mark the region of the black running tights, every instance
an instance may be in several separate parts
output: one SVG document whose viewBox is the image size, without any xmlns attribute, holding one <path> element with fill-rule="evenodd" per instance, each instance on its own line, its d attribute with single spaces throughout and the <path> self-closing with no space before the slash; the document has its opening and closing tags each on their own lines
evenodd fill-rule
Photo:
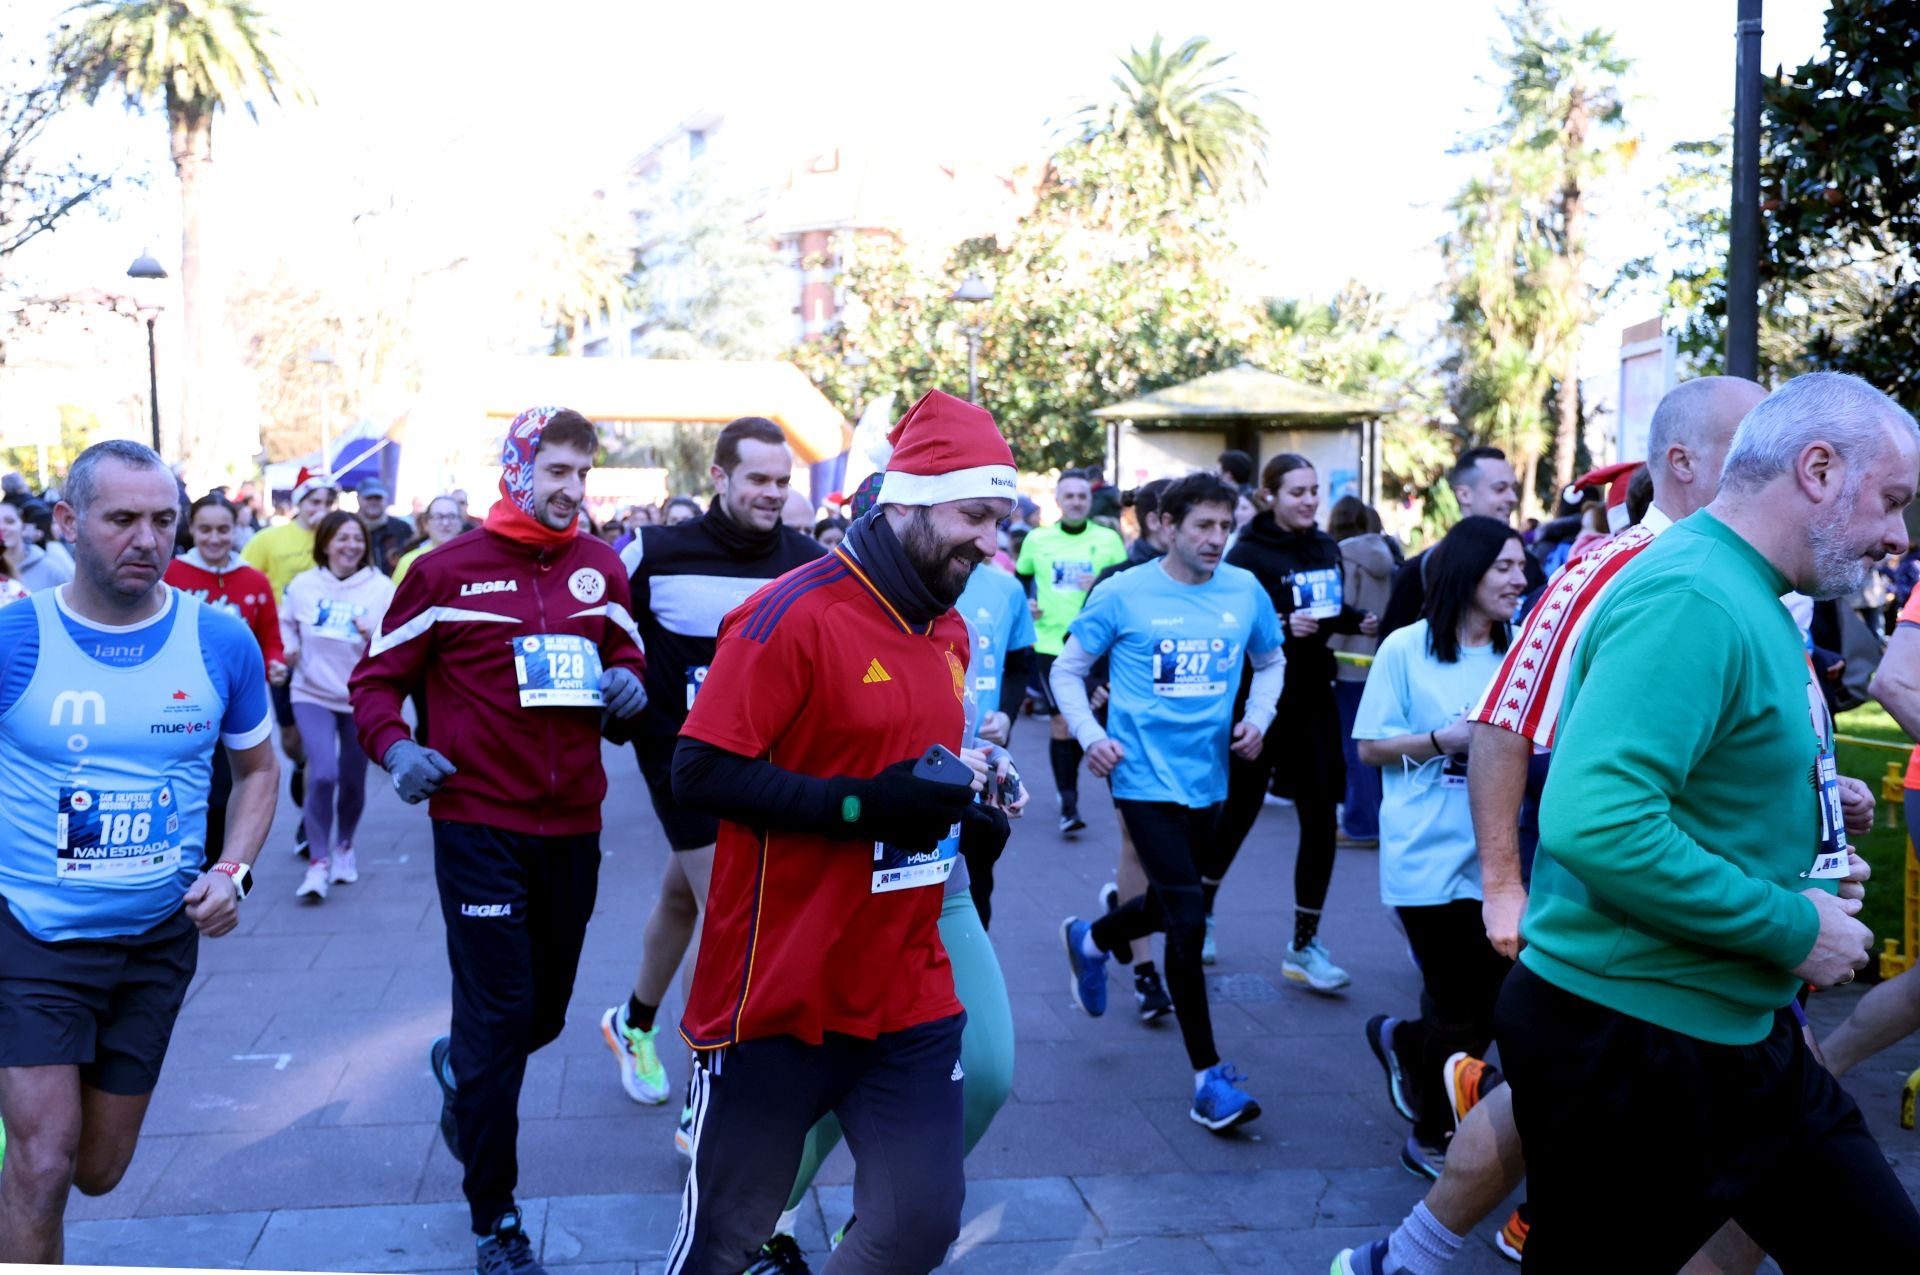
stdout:
<svg viewBox="0 0 1920 1275">
<path fill-rule="evenodd" d="M 1319 912 L 1324 906 L 1334 867 L 1338 801 L 1342 793 L 1312 785 L 1296 785 L 1294 797 L 1299 836 L 1294 876 L 1294 906 Z M 1229 762 L 1229 791 L 1216 836 L 1201 843 L 1200 874 L 1209 881 L 1221 882 L 1260 813 L 1273 775 L 1273 760 L 1264 752 L 1260 758 L 1250 762 L 1235 756 Z"/>
<path fill-rule="evenodd" d="M 1214 841 L 1219 806 L 1192 809 L 1176 804 L 1115 798 L 1114 802 L 1131 836 L 1150 887 L 1145 894 L 1125 901 L 1092 925 L 1094 942 L 1108 953 L 1157 931 L 1164 932 L 1166 981 L 1192 1067 L 1198 1072 L 1219 1062 L 1214 1042 L 1201 958 L 1206 912 L 1194 854 Z"/>
</svg>

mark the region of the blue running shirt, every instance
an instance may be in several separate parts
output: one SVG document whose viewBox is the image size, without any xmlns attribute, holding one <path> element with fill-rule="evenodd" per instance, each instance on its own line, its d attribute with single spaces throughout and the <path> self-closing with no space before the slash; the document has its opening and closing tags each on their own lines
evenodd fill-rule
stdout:
<svg viewBox="0 0 1920 1275">
<path fill-rule="evenodd" d="M 1093 595 L 1067 631 L 1092 656 L 1109 656 L 1111 693 L 1106 730 L 1126 751 L 1111 780 L 1114 797 L 1202 807 L 1225 801 L 1233 707 L 1246 654 L 1276 651 L 1283 641 L 1271 601 L 1252 573 L 1223 563 L 1206 584 L 1188 585 L 1173 581 L 1159 561 L 1111 576 Z"/>
<path fill-rule="evenodd" d="M 973 632 L 973 650 L 968 673 L 970 688 L 978 698 L 980 712 L 997 711 L 1006 656 L 1011 651 L 1035 646 L 1036 632 L 1024 589 L 1012 575 L 985 563 L 975 569 L 954 607 Z"/>
<path fill-rule="evenodd" d="M 0 650 L 8 653 L 0 675 L 0 894 L 22 927 L 41 941 L 116 937 L 143 933 L 173 913 L 202 866 L 213 747 L 250 748 L 269 737 L 271 716 L 260 649 L 244 623 L 170 587 L 161 612 L 148 621 L 120 628 L 94 625 L 69 612 L 56 588 L 0 612 Z"/>
</svg>

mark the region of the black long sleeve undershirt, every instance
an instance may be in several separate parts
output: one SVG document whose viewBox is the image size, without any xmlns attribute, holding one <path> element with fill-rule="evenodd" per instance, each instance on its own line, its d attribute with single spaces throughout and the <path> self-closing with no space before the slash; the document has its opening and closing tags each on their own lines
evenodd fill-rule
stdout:
<svg viewBox="0 0 1920 1275">
<path fill-rule="evenodd" d="M 782 769 L 765 760 L 749 758 L 683 735 L 676 746 L 671 778 L 675 798 L 688 809 L 745 824 L 754 828 L 845 835 L 845 827 L 831 807 L 827 780 Z"/>
</svg>

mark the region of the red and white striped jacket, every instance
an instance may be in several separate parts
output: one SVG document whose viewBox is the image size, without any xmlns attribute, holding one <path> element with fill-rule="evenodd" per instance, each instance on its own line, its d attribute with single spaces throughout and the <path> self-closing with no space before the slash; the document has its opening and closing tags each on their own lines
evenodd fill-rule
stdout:
<svg viewBox="0 0 1920 1275">
<path fill-rule="evenodd" d="M 1552 748 L 1572 654 L 1596 603 L 1613 579 L 1672 522 L 1651 507 L 1645 520 L 1566 565 L 1549 584 L 1510 646 L 1499 670 L 1469 718 L 1525 736 L 1541 749 Z"/>
</svg>

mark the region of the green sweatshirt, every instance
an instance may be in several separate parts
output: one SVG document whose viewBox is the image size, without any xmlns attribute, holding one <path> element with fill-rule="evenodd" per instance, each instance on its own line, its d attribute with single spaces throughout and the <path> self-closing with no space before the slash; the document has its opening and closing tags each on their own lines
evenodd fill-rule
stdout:
<svg viewBox="0 0 1920 1275">
<path fill-rule="evenodd" d="M 1834 882 L 1808 880 L 1821 833 L 1814 769 L 1826 732 L 1825 711 L 1796 625 L 1778 599 L 1790 584 L 1770 563 L 1722 522 L 1701 511 L 1663 534 L 1601 595 L 1573 654 L 1541 820 L 1522 959 L 1535 973 L 1569 992 L 1638 1019 L 1714 1043 L 1743 1046 L 1760 1041 L 1798 988 L 1789 971 L 1809 955 L 1819 930 L 1816 908 L 1798 892 Z"/>
</svg>

